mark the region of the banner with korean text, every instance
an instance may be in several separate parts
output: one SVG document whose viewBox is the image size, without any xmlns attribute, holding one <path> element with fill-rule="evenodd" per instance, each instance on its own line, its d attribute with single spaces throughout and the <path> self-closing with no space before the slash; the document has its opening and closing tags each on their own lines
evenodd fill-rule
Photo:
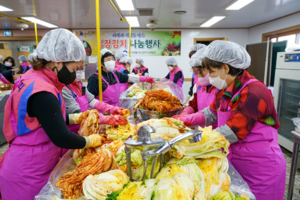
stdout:
<svg viewBox="0 0 300 200">
<path fill-rule="evenodd" d="M 133 31 L 131 34 L 131 54 L 133 57 L 138 56 L 179 56 L 181 52 L 181 31 Z M 129 52 L 129 35 L 128 31 L 101 31 L 101 49 L 105 48 L 111 51 L 116 55 L 122 52 Z M 74 30 L 73 32 L 83 43 L 86 50 L 87 56 L 97 56 L 97 47 L 96 30 Z"/>
</svg>

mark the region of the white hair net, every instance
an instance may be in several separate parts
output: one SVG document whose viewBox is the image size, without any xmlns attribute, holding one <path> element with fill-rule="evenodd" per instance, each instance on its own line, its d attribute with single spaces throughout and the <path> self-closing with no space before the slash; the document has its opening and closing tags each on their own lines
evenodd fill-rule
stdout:
<svg viewBox="0 0 300 200">
<path fill-rule="evenodd" d="M 124 53 L 121 53 L 116 56 L 116 60 L 118 61 L 122 58 L 128 56 L 128 54 L 123 52 Z"/>
<path fill-rule="evenodd" d="M 204 58 L 205 52 L 207 48 L 207 46 L 205 45 L 203 46 L 201 47 L 203 48 L 201 48 L 191 57 L 190 64 L 191 67 L 202 66 L 202 61 Z"/>
<path fill-rule="evenodd" d="M 198 52 L 197 51 L 205 47 L 208 47 L 206 45 L 198 43 L 199 44 L 195 44 L 195 45 L 191 47 L 190 52 L 194 51 Z"/>
<path fill-rule="evenodd" d="M 4 60 L 3 59 L 3 56 L 1 54 L 0 56 L 0 61 Z"/>
<path fill-rule="evenodd" d="M 131 58 L 126 56 L 126 57 L 121 58 L 119 62 L 122 63 L 129 63 L 131 66 L 132 62 L 132 59 Z"/>
<path fill-rule="evenodd" d="M 166 60 L 166 64 L 168 65 L 177 66 L 178 64 L 176 60 L 174 59 L 176 58 L 170 58 Z"/>
<path fill-rule="evenodd" d="M 101 55 L 102 57 L 105 53 L 109 52 L 112 53 L 112 52 L 105 48 L 101 50 Z"/>
<path fill-rule="evenodd" d="M 33 62 L 33 58 L 35 61 L 37 58 L 37 54 L 36 53 L 32 53 L 28 55 L 28 60 L 31 62 Z"/>
<path fill-rule="evenodd" d="M 245 69 L 249 67 L 251 63 L 251 58 L 246 49 L 239 45 L 233 42 L 217 40 L 213 41 L 210 45 L 209 44 L 205 53 L 205 57 L 206 57 L 212 60 L 231 65 L 233 67 L 241 69 Z"/>
<path fill-rule="evenodd" d="M 61 29 L 50 30 L 52 31 L 47 32 L 39 44 L 38 43 L 37 52 L 38 58 L 48 60 L 46 61 L 61 62 L 70 62 L 74 61 L 76 62 L 85 60 L 86 54 L 85 49 L 81 40 L 74 35 L 73 33 L 68 30 L 59 28 Z"/>
<path fill-rule="evenodd" d="M 142 65 L 144 65 L 144 63 L 143 59 L 139 58 L 137 58 L 136 61 L 137 61 Z"/>
<path fill-rule="evenodd" d="M 21 55 L 18 57 L 18 61 L 19 60 L 23 62 L 27 62 L 28 61 L 26 57 L 27 56 Z"/>
</svg>

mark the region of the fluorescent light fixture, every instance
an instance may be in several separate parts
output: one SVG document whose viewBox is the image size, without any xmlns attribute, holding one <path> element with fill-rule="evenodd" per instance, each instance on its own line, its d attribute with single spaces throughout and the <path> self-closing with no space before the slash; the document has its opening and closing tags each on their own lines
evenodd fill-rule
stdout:
<svg viewBox="0 0 300 200">
<path fill-rule="evenodd" d="M 132 0 L 116 0 L 117 3 L 120 9 L 120 10 L 125 11 L 133 11 L 134 9 L 133 3 Z"/>
<path fill-rule="evenodd" d="M 131 27 L 140 27 L 140 26 L 137 16 L 128 16 L 126 17 L 125 17 L 127 21 L 129 21 L 131 25 Z"/>
<path fill-rule="evenodd" d="M 226 10 L 238 10 L 249 4 L 255 0 L 238 0 L 226 8 Z"/>
<path fill-rule="evenodd" d="M 34 22 L 40 25 L 50 28 L 55 28 L 59 27 L 55 25 L 47 22 L 43 20 L 37 18 L 33 16 L 29 16 L 25 17 L 20 17 L 23 19 L 27 21 Z"/>
<path fill-rule="evenodd" d="M 226 17 L 227 16 L 215 16 L 213 17 L 209 20 L 202 24 L 200 27 L 209 27 L 213 25 Z"/>
<path fill-rule="evenodd" d="M 3 12 L 9 11 L 13 11 L 13 10 L 7 7 L 0 5 L 0 11 Z"/>
</svg>

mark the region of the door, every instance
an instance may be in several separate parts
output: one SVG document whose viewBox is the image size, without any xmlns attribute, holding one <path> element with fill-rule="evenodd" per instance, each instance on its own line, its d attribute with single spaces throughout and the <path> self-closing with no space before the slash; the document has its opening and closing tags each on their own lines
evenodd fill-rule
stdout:
<svg viewBox="0 0 300 200">
<path fill-rule="evenodd" d="M 300 70 L 292 70 L 276 69 L 275 79 L 274 96 L 275 107 L 276 107 L 278 113 L 278 117 L 280 122 L 280 126 L 278 130 L 278 143 L 285 148 L 292 152 L 293 148 L 294 139 L 290 134 L 291 131 L 295 130 L 295 126 L 291 119 L 297 117 L 298 113 L 298 108 L 300 101 Z"/>
<path fill-rule="evenodd" d="M 246 45 L 246 49 L 249 54 L 251 57 L 251 64 L 249 68 L 247 68 L 247 71 L 257 79 L 264 82 L 266 86 L 270 86 L 270 72 L 271 74 L 270 65 L 271 61 L 270 61 L 272 54 L 271 55 L 272 49 L 272 42 L 261 42 L 263 43 L 250 44 Z"/>
<path fill-rule="evenodd" d="M 280 52 L 285 52 L 286 47 L 287 43 L 287 41 L 283 41 L 279 42 L 274 42 L 273 45 L 272 49 L 271 66 L 271 73 L 270 86 L 274 86 L 275 73 L 276 69 L 277 53 Z"/>
</svg>

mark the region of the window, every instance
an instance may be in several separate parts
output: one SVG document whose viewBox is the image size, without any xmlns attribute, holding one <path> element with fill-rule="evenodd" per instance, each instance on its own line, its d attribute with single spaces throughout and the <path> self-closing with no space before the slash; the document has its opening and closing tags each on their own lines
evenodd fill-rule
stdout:
<svg viewBox="0 0 300 200">
<path fill-rule="evenodd" d="M 295 43 L 296 41 L 296 34 L 292 34 L 294 35 L 290 35 L 279 37 L 278 36 L 278 41 L 286 41 L 284 40 L 288 41 L 287 44 L 287 46 L 289 46 Z"/>
<path fill-rule="evenodd" d="M 289 46 L 295 43 L 300 45 L 300 29 L 296 30 L 287 32 L 274 35 L 268 37 L 268 39 L 272 41 L 273 42 L 284 41 L 288 41 L 287 44 L 287 46 Z"/>
</svg>

